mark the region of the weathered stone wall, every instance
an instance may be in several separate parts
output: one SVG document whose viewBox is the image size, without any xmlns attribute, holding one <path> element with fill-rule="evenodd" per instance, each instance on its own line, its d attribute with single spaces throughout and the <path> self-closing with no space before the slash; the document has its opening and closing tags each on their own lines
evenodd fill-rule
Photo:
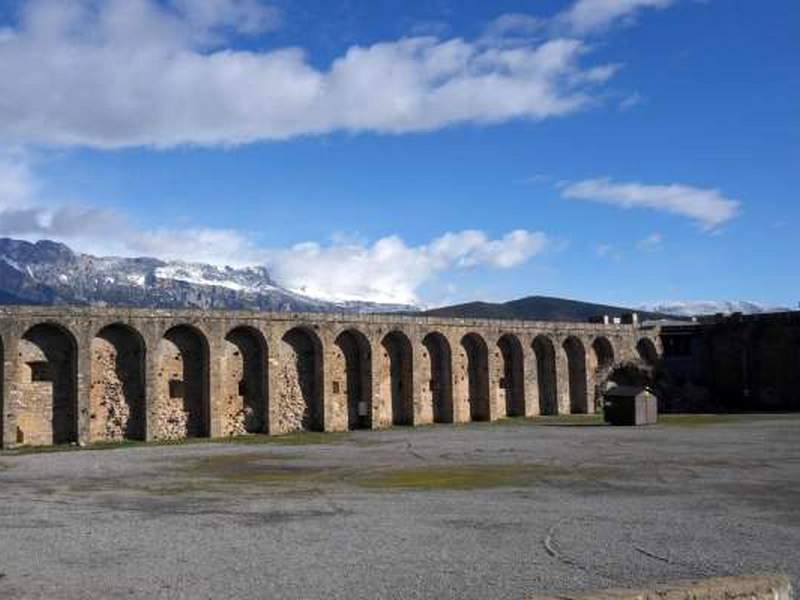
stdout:
<svg viewBox="0 0 800 600">
<path fill-rule="evenodd" d="M 149 440 L 211 435 L 222 436 L 261 431 L 273 434 L 302 430 L 340 431 L 350 428 L 498 419 L 506 416 L 570 413 L 570 375 L 586 382 L 582 396 L 592 393 L 597 375 L 592 345 L 601 338 L 613 349 L 614 363 L 637 355 L 636 344 L 643 337 L 658 343 L 658 329 L 644 330 L 632 325 L 465 320 L 376 315 L 330 315 L 212 311 L 53 307 L 0 307 L 0 337 L 3 354 L 2 439 L 3 446 L 142 437 Z M 52 364 L 57 375 L 53 381 L 33 381 L 29 363 Z M 582 353 L 571 364 L 563 347 L 567 338 L 577 339 Z M 574 405 L 593 406 L 588 397 L 575 398 Z M 574 372 L 583 361 L 584 373 Z"/>
<path fill-rule="evenodd" d="M 140 341 L 134 333 L 120 326 L 109 326 L 93 338 L 91 344 L 91 364 L 90 441 L 118 441 L 124 439 L 145 439 L 145 401 L 143 351 Z"/>
<path fill-rule="evenodd" d="M 691 325 L 665 327 L 662 333 L 664 351 L 658 365 L 668 378 L 673 394 L 672 405 L 683 411 L 695 409 L 775 411 L 800 409 L 800 312 L 726 317 Z"/>
<path fill-rule="evenodd" d="M 187 327 L 177 327 L 167 332 L 160 342 L 158 351 L 159 367 L 157 374 L 158 390 L 155 402 L 156 408 L 155 439 L 164 440 L 172 440 L 190 437 L 201 437 L 207 435 L 206 416 L 208 409 L 206 402 L 208 396 L 206 378 L 208 362 L 203 344 L 198 333 Z"/>
<path fill-rule="evenodd" d="M 276 432 L 284 433 L 298 431 L 318 431 L 324 428 L 323 404 L 321 400 L 323 383 L 319 377 L 321 356 L 315 334 L 305 330 L 296 328 L 288 332 L 281 341 L 279 358 Z"/>
<path fill-rule="evenodd" d="M 15 381 L 17 385 L 18 397 L 17 411 L 19 416 L 14 434 L 17 443 L 33 445 L 46 445 L 72 442 L 76 440 L 75 427 L 75 349 L 69 334 L 51 325 L 37 325 L 26 333 L 20 342 Z"/>
<path fill-rule="evenodd" d="M 266 357 L 262 340 L 259 333 L 247 328 L 237 328 L 226 336 L 225 345 L 222 389 L 223 397 L 223 414 L 222 435 L 231 436 L 266 431 Z"/>
</svg>

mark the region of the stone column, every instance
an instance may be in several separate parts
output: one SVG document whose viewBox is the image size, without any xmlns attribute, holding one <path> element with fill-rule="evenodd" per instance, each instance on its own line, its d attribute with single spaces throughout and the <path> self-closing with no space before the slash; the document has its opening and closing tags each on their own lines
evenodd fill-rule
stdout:
<svg viewBox="0 0 800 600">
<path fill-rule="evenodd" d="M 324 428 L 326 432 L 348 431 L 349 427 L 348 418 L 348 394 L 347 361 L 341 350 L 336 344 L 330 332 L 327 330 L 318 334 L 323 348 L 322 352 L 323 368 L 323 385 L 325 389 L 323 397 Z"/>
<path fill-rule="evenodd" d="M 157 332 L 157 327 L 150 326 L 147 331 L 139 330 L 145 342 L 146 346 L 145 369 L 145 441 L 155 441 L 158 437 L 157 425 L 158 421 L 157 411 L 159 384 L 159 354 L 161 337 Z"/>
<path fill-rule="evenodd" d="M 500 350 L 495 339 L 490 338 L 486 340 L 487 348 L 487 368 L 488 406 L 489 410 L 488 417 L 489 422 L 495 421 L 506 416 L 505 397 L 505 390 L 500 388 L 500 381 L 504 374 L 504 361 Z"/>
<path fill-rule="evenodd" d="M 386 428 L 392 426 L 391 403 L 391 389 L 389 360 L 386 349 L 382 345 L 383 336 L 378 334 L 370 337 L 370 344 L 372 348 L 371 357 L 371 370 L 373 378 L 372 393 L 372 429 L 378 429 Z"/>
<path fill-rule="evenodd" d="M 93 335 L 91 329 L 93 324 L 90 320 L 79 327 L 75 326 L 73 334 L 76 345 L 76 396 L 75 427 L 77 442 L 82 445 L 90 443 L 91 387 L 92 378 L 91 373 L 91 343 Z"/>
<path fill-rule="evenodd" d="M 461 338 L 458 334 L 448 338 L 451 347 L 452 361 L 452 380 L 453 408 L 454 423 L 465 423 L 470 422 L 471 418 L 469 400 L 469 388 L 468 365 L 466 353 L 464 348 L 461 344 Z"/>
<path fill-rule="evenodd" d="M 423 345 L 421 336 L 416 336 L 412 341 L 414 352 L 414 371 L 415 389 L 419 393 L 415 396 L 414 411 L 414 425 L 432 424 L 434 422 L 433 405 L 433 393 L 431 389 L 430 383 L 433 377 L 431 370 L 431 358 L 427 348 Z"/>
<path fill-rule="evenodd" d="M 523 386 L 525 399 L 524 406 L 524 413 L 526 417 L 537 416 L 540 414 L 538 375 L 536 359 L 535 353 L 533 352 L 531 340 L 526 338 L 522 343 L 523 365 L 523 374 L 524 372 Z"/>
<path fill-rule="evenodd" d="M 555 354 L 556 389 L 558 408 L 558 414 L 561 415 L 571 414 L 569 375 L 569 368 L 566 351 L 563 346 L 563 339 L 559 338 L 554 340 Z"/>
<path fill-rule="evenodd" d="M 208 348 L 208 387 L 207 391 L 208 429 L 207 433 L 210 438 L 222 437 L 224 428 L 223 422 L 224 416 L 224 394 L 223 385 L 225 369 L 225 361 L 223 341 L 225 335 L 222 331 L 225 327 L 225 323 L 218 323 L 214 322 L 205 331 Z"/>
<path fill-rule="evenodd" d="M 0 430 L 0 439 L 3 449 L 9 449 L 16 446 L 16 426 L 17 422 L 16 407 L 19 393 L 14 382 L 18 372 L 17 362 L 19 338 L 19 332 L 10 327 L 3 327 L 0 333 L 2 337 L 3 363 L 2 373 L 3 377 L 2 386 L 2 395 L 0 399 L 0 422 L 3 426 Z"/>
<path fill-rule="evenodd" d="M 273 335 L 266 334 L 267 346 L 265 359 L 267 367 L 267 381 L 266 400 L 267 404 L 266 433 L 270 435 L 274 435 L 282 433 L 278 425 L 278 400 L 280 396 L 278 392 L 279 380 L 280 362 L 278 356 L 278 345 L 281 341 Z"/>
</svg>

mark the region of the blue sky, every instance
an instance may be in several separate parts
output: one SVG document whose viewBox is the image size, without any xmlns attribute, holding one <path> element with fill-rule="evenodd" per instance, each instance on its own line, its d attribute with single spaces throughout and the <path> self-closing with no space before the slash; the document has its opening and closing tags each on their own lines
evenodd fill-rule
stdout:
<svg viewBox="0 0 800 600">
<path fill-rule="evenodd" d="M 266 264 L 283 284 L 320 296 L 438 304 L 472 299 L 499 300 L 541 293 L 629 305 L 665 300 L 744 299 L 795 307 L 800 299 L 797 234 L 800 217 L 800 5 L 795 1 L 649 0 L 495 1 L 368 1 L 147 0 L 59 2 L 5 2 L 0 9 L 0 234 L 29 239 L 52 237 L 91 253 L 143 254 L 237 265 Z"/>
</svg>

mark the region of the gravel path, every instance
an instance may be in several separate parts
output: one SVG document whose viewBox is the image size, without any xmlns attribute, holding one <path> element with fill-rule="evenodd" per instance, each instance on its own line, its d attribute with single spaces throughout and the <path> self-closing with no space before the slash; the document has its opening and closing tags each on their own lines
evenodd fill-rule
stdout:
<svg viewBox="0 0 800 600">
<path fill-rule="evenodd" d="M 627 428 L 595 426 L 536 426 L 521 422 L 501 425 L 441 426 L 333 436 L 330 444 L 211 444 L 21 455 L 0 454 L 0 598 L 112 599 L 291 598 L 304 599 L 444 598 L 523 598 L 526 592 L 575 590 L 663 579 L 780 571 L 800 582 L 800 418 L 795 416 L 742 422 Z"/>
</svg>

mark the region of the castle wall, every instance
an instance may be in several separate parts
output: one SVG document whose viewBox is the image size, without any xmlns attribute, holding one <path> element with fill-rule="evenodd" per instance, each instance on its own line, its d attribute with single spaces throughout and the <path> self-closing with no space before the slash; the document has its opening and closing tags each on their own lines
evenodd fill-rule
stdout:
<svg viewBox="0 0 800 600">
<path fill-rule="evenodd" d="M 636 344 L 643 336 L 658 343 L 658 330 L 642 331 L 633 325 L 452 319 L 383 315 L 263 313 L 228 311 L 162 310 L 73 307 L 0 307 L 0 348 L 2 355 L 2 447 L 129 439 L 161 440 L 200 436 L 216 437 L 261 432 L 276 434 L 306 430 L 343 431 L 358 427 L 381 428 L 398 424 L 419 425 L 437 422 L 465 422 L 555 412 L 569 414 L 573 407 L 591 411 L 596 361 L 590 354 L 597 338 L 606 340 L 617 361 L 636 356 Z M 570 361 L 564 346 L 569 337 L 571 351 L 582 353 Z"/>
</svg>

